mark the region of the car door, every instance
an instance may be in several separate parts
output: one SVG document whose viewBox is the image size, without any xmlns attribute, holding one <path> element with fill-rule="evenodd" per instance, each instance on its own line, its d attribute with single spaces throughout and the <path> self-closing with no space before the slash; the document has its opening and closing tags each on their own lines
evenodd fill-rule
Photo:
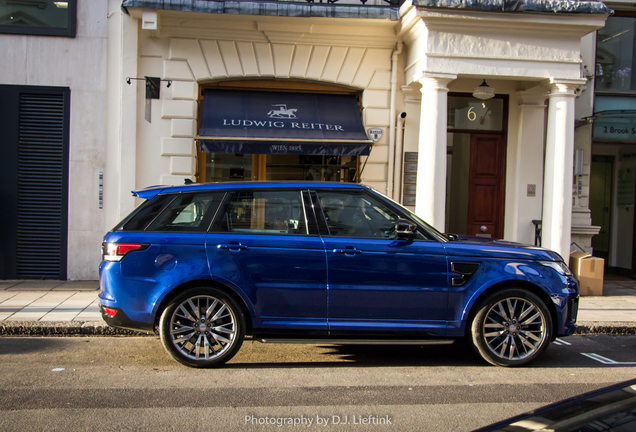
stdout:
<svg viewBox="0 0 636 432">
<path fill-rule="evenodd" d="M 445 331 L 448 300 L 448 271 L 444 247 L 441 243 L 420 233 L 414 241 L 396 240 L 394 227 L 401 214 L 380 197 L 361 190 L 334 190 L 316 190 L 328 231 L 328 235 L 323 235 L 327 258 L 329 290 L 328 318 L 329 328 L 332 332 L 372 331 L 414 331 L 443 335 Z"/>
<path fill-rule="evenodd" d="M 211 276 L 215 279 L 232 286 L 241 291 L 251 304 L 254 313 L 253 324 L 255 330 L 264 329 L 304 330 L 327 331 L 327 291 L 326 264 L 324 246 L 315 226 L 315 216 L 311 210 L 309 225 L 301 192 L 297 189 L 254 189 L 238 189 L 229 194 L 206 238 L 206 247 Z"/>
</svg>

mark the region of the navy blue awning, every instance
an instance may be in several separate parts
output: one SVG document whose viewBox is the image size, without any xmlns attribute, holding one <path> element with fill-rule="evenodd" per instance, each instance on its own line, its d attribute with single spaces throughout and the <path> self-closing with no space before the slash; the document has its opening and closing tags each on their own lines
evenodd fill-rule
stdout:
<svg viewBox="0 0 636 432">
<path fill-rule="evenodd" d="M 356 97 L 351 95 L 231 90 L 205 90 L 198 138 L 202 152 L 222 153 L 332 155 L 360 156 L 369 154 L 371 143 L 364 130 Z"/>
</svg>

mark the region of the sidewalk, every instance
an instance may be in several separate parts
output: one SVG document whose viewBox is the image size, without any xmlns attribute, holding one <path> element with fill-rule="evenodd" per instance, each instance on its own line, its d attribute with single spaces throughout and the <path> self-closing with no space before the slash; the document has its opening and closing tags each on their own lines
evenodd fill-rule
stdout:
<svg viewBox="0 0 636 432">
<path fill-rule="evenodd" d="M 98 334 L 102 335 L 119 334 L 138 334 L 132 331 L 112 329 L 107 326 L 101 317 L 98 306 L 99 283 L 95 281 L 0 281 L 0 335 L 47 335 Z M 608 275 L 604 283 L 604 295 L 596 297 L 580 297 L 577 333 L 636 334 L 636 280 Z"/>
</svg>

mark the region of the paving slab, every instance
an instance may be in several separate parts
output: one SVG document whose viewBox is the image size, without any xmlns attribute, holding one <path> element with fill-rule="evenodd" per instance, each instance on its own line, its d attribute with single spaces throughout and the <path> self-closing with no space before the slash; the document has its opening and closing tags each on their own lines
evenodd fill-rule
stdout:
<svg viewBox="0 0 636 432">
<path fill-rule="evenodd" d="M 45 292 L 17 292 L 16 295 L 0 303 L 0 307 L 24 307 L 45 295 Z"/>
<path fill-rule="evenodd" d="M 54 288 L 53 287 L 53 291 L 71 291 L 75 292 L 82 291 L 99 291 L 99 281 L 65 281 Z"/>
<path fill-rule="evenodd" d="M 63 281 L 49 280 L 29 280 L 27 281 L 21 281 L 10 287 L 6 290 L 13 291 L 49 291 L 63 283 Z"/>
<path fill-rule="evenodd" d="M 3 291 L 19 283 L 19 281 L 0 281 L 0 291 Z"/>
<path fill-rule="evenodd" d="M 58 311 L 54 310 L 46 314 L 37 320 L 35 321 L 71 321 L 82 311 Z M 22 321 L 27 321 L 26 319 Z"/>
<path fill-rule="evenodd" d="M 0 303 L 1 303 L 17 295 L 17 292 L 14 292 L 0 291 Z"/>
</svg>

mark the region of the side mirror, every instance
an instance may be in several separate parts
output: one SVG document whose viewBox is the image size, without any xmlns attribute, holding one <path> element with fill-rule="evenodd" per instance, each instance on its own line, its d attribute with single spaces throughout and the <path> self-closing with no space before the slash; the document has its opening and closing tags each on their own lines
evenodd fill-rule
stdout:
<svg viewBox="0 0 636 432">
<path fill-rule="evenodd" d="M 396 224 L 396 230 L 397 240 L 410 241 L 414 239 L 416 235 L 416 224 L 404 218 L 399 218 Z"/>
</svg>

